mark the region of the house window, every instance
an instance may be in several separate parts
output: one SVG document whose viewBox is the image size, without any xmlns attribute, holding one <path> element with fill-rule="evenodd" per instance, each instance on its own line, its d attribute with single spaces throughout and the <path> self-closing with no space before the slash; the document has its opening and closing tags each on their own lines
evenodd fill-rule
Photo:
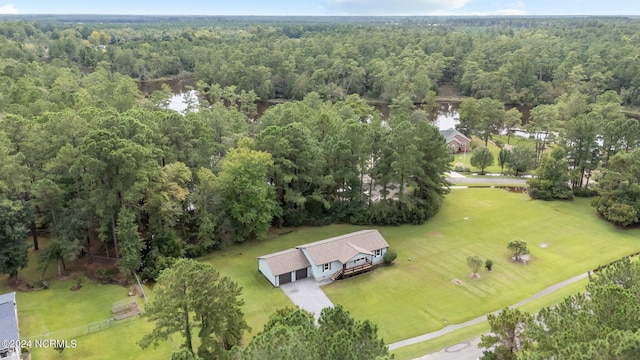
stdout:
<svg viewBox="0 0 640 360">
<path fill-rule="evenodd" d="M 322 265 L 323 267 L 323 272 L 329 271 L 331 268 L 331 263 L 326 263 Z"/>
<path fill-rule="evenodd" d="M 378 257 L 382 255 L 382 249 L 379 249 L 375 250 L 375 256 Z"/>
</svg>

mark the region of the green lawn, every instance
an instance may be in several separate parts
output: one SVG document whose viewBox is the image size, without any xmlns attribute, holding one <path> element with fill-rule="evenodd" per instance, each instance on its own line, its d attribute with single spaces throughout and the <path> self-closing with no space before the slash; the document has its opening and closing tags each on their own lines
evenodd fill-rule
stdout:
<svg viewBox="0 0 640 360">
<path fill-rule="evenodd" d="M 478 172 L 481 170 L 470 165 L 470 160 L 473 152 L 468 152 L 465 154 L 463 153 L 455 154 L 453 164 L 462 164 L 467 167 L 473 172 Z M 493 165 L 486 168 L 484 172 L 493 173 L 500 173 L 501 169 L 498 165 L 497 159 L 500 148 L 490 142 L 488 145 L 489 150 L 493 153 L 495 161 Z M 480 147 L 484 147 L 484 141 L 477 137 L 473 136 L 471 145 L 473 149 Z"/>
<path fill-rule="evenodd" d="M 460 323 L 518 302 L 551 285 L 639 250 L 638 230 L 620 230 L 597 218 L 587 199 L 578 199 L 573 202 L 553 202 L 531 201 L 528 196 L 495 189 L 462 189 L 452 191 L 440 212 L 425 225 L 384 228 L 380 230 L 399 255 L 394 266 L 383 268 L 363 276 L 329 285 L 324 289 L 333 302 L 342 304 L 358 318 L 368 318 L 377 323 L 386 342 L 393 342 L 439 329 L 450 323 Z M 533 260 L 527 266 L 511 263 L 506 244 L 513 239 L 520 239 L 528 242 Z M 482 280 L 470 279 L 466 258 L 473 255 L 492 259 L 495 263 L 493 272 L 481 272 Z M 463 286 L 454 285 L 453 278 L 466 282 Z"/>
<path fill-rule="evenodd" d="M 484 169 L 486 173 L 494 173 L 498 174 L 502 172 L 502 170 L 498 162 L 498 156 L 501 149 L 493 143 L 489 142 L 488 147 L 494 156 L 494 164 Z M 478 172 L 481 170 L 470 165 L 470 159 L 472 155 L 472 151 L 465 154 L 455 154 L 454 157 L 453 165 L 460 163 L 469 168 L 473 172 Z M 535 139 L 528 139 L 521 137 L 517 137 L 511 136 L 510 141 L 510 145 L 515 146 L 525 144 L 533 148 L 535 147 Z M 484 141 L 473 135 L 471 144 L 473 149 L 480 147 L 484 147 Z M 498 140 L 498 139 L 505 143 L 507 142 L 507 135 L 492 135 L 492 141 Z M 504 168 L 505 173 L 509 172 L 508 168 Z"/>
<path fill-rule="evenodd" d="M 431 340 L 413 345 L 400 348 L 393 351 L 392 352 L 397 360 L 409 360 L 427 354 L 437 352 L 450 346 L 489 332 L 489 325 L 487 320 L 478 324 L 470 326 L 464 328 Z M 550 294 L 535 300 L 518 308 L 523 311 L 534 313 L 545 307 L 551 306 L 557 304 L 567 297 L 583 291 L 589 279 L 583 279 L 573 284 L 569 285 Z"/>
<path fill-rule="evenodd" d="M 323 287 L 333 302 L 342 304 L 357 318 L 370 319 L 377 324 L 384 339 L 390 343 L 439 329 L 449 323 L 460 323 L 515 303 L 551 285 L 639 250 L 638 230 L 620 230 L 597 218 L 587 199 L 578 199 L 573 202 L 551 202 L 531 201 L 528 196 L 495 189 L 453 189 L 439 213 L 424 225 L 379 228 L 381 232 L 399 255 L 394 266 L 381 268 L 371 273 Z M 364 227 L 341 225 L 300 228 L 280 236 L 272 235 L 267 239 L 234 246 L 201 258 L 243 286 L 245 318 L 253 330 L 245 340 L 260 330 L 274 309 L 292 305 L 281 291 L 274 287 L 257 271 L 257 257 L 304 243 L 359 230 Z M 52 289 L 18 294 L 18 306 L 22 336 L 31 336 L 79 326 L 109 317 L 112 302 L 126 298 L 126 288 L 87 282 L 79 292 L 68 291 L 74 280 L 51 281 Z M 142 351 L 135 343 L 153 327 L 147 321 L 135 319 L 110 329 L 78 338 L 78 348 L 65 351 L 62 358 L 112 358 L 116 351 L 122 359 L 164 358 L 180 345 L 180 339 L 163 344 L 156 350 Z M 530 244 L 532 262 L 526 266 L 511 263 L 506 243 L 514 239 L 522 239 Z M 495 263 L 493 272 L 481 271 L 482 279 L 471 279 L 465 259 L 469 255 L 491 258 Z M 34 355 L 39 359 L 57 358 L 58 354 L 51 350 L 34 350 Z M 36 281 L 39 274 L 31 267 L 20 275 Z M 454 285 L 452 279 L 464 280 L 464 285 Z M 0 291 L 10 291 L 3 283 Z"/>
</svg>

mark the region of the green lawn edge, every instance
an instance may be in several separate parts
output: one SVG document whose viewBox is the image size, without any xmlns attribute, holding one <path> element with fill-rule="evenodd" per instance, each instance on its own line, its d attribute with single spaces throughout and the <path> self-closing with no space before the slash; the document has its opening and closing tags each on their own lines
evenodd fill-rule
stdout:
<svg viewBox="0 0 640 360">
<path fill-rule="evenodd" d="M 390 352 L 394 355 L 396 360 L 410 360 L 424 355 L 441 351 L 453 345 L 467 341 L 489 332 L 489 323 L 486 321 L 466 327 L 431 340 L 399 348 Z M 550 294 L 544 296 L 522 306 L 518 309 L 531 313 L 536 313 L 543 308 L 555 305 L 563 301 L 564 298 L 584 291 L 585 286 L 588 282 L 588 277 L 575 283 L 566 286 Z"/>
</svg>

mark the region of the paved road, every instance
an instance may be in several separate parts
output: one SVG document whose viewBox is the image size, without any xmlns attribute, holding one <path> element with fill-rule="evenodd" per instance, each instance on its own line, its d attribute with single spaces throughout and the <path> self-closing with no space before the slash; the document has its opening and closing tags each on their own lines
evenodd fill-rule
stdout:
<svg viewBox="0 0 640 360">
<path fill-rule="evenodd" d="M 435 353 L 425 355 L 414 360 L 476 360 L 482 357 L 484 349 L 479 348 L 478 345 L 480 342 L 480 337 L 476 337 L 454 345 Z"/>
<path fill-rule="evenodd" d="M 463 328 L 469 326 L 482 322 L 486 320 L 486 315 L 458 324 L 449 325 L 440 330 L 400 341 L 388 345 L 389 349 L 392 350 L 430 340 Z M 576 282 L 588 277 L 588 273 L 584 273 L 546 288 L 530 297 L 511 306 L 512 308 L 521 306 L 553 292 L 568 285 Z M 478 359 L 474 355 L 470 355 L 473 351 L 477 350 L 476 347 L 470 346 L 460 346 L 459 350 L 455 351 L 458 356 L 456 359 Z M 449 357 L 432 357 L 426 359 L 435 360 L 445 360 Z M 447 349 L 450 349 L 468 342 L 454 345 Z M 492 314 L 500 313 L 498 310 Z M 430 354 L 434 356 L 441 353 Z"/>
<path fill-rule="evenodd" d="M 333 307 L 333 303 L 331 301 L 320 288 L 318 283 L 313 278 L 310 278 L 280 285 L 280 289 L 285 293 L 294 304 L 307 311 L 312 313 L 317 322 L 321 311 L 324 307 Z"/>
</svg>

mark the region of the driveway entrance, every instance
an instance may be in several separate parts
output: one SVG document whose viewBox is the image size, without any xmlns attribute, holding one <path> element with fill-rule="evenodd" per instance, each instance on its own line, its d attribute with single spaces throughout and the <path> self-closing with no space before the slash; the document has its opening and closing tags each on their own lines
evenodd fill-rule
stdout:
<svg viewBox="0 0 640 360">
<path fill-rule="evenodd" d="M 321 311 L 324 307 L 333 307 L 333 304 L 321 289 L 316 281 L 311 278 L 301 280 L 280 285 L 280 289 L 285 293 L 294 304 L 307 311 L 312 313 L 317 322 Z"/>
</svg>

